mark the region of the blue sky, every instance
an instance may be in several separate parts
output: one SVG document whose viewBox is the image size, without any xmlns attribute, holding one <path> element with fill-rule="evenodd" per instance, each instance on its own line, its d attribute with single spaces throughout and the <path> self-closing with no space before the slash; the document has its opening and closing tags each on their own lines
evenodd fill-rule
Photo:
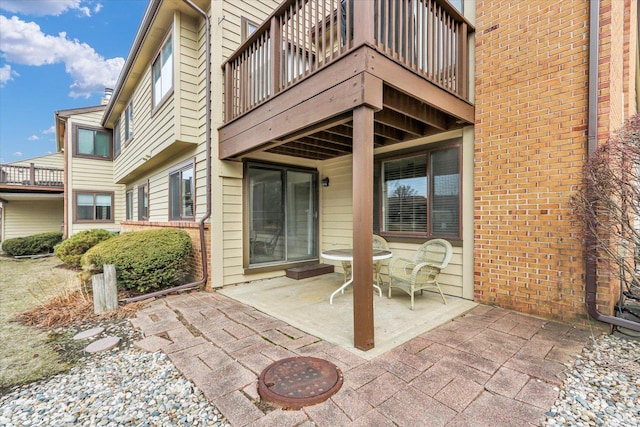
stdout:
<svg viewBox="0 0 640 427">
<path fill-rule="evenodd" d="M 0 0 L 0 163 L 9 163 L 55 152 L 54 112 L 58 110 L 98 105 L 106 87 L 113 88 L 130 49 L 147 4 L 147 0 Z"/>
</svg>

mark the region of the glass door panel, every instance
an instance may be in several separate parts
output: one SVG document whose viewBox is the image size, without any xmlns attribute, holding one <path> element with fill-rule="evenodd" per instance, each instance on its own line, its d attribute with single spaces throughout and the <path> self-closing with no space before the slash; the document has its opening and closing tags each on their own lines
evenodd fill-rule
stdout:
<svg viewBox="0 0 640 427">
<path fill-rule="evenodd" d="M 287 215 L 287 256 L 288 260 L 292 260 L 307 259 L 316 255 L 315 219 L 316 213 L 315 201 L 314 178 L 313 174 L 304 172 L 292 171 L 287 171 L 287 201 L 286 205 Z"/>
<path fill-rule="evenodd" d="M 284 233 L 283 186 L 282 172 L 278 170 L 270 170 L 255 168 L 250 168 L 249 173 L 249 190 L 250 264 L 280 261 L 285 259 Z"/>
</svg>

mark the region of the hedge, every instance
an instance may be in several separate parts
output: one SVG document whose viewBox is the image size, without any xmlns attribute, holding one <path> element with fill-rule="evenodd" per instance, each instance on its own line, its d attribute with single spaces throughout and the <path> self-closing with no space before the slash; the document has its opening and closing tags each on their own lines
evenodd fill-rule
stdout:
<svg viewBox="0 0 640 427">
<path fill-rule="evenodd" d="M 115 236 L 115 234 L 103 229 L 92 229 L 90 230 L 84 230 L 71 236 L 55 247 L 54 251 L 57 257 L 66 264 L 75 267 L 81 267 L 81 258 L 87 251 L 97 244 Z"/>
<path fill-rule="evenodd" d="M 127 290 L 134 289 L 143 293 L 149 291 L 169 288 L 185 282 L 189 276 L 190 266 L 189 260 L 192 246 L 190 237 L 185 231 L 176 229 L 160 229 L 125 233 L 104 241 L 89 249 L 81 259 L 82 268 L 95 274 L 102 271 L 103 264 L 113 264 L 116 269 L 118 288 Z"/>
<path fill-rule="evenodd" d="M 34 255 L 53 252 L 55 246 L 62 241 L 63 236 L 62 232 L 46 232 L 29 236 L 7 239 L 2 242 L 2 249 L 7 255 L 15 256 Z"/>
</svg>

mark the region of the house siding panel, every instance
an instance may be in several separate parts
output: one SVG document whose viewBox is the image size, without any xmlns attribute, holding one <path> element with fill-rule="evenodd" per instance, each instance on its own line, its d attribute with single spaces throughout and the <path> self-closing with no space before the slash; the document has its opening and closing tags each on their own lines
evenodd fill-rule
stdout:
<svg viewBox="0 0 640 427">
<path fill-rule="evenodd" d="M 89 113 L 77 114 L 69 118 L 67 125 L 67 149 L 65 154 L 67 158 L 66 185 L 65 191 L 68 205 L 66 221 L 68 225 L 68 232 L 69 236 L 86 229 L 102 228 L 112 231 L 119 231 L 119 220 L 124 219 L 125 213 L 124 194 L 124 185 L 114 184 L 113 167 L 113 162 L 109 160 L 97 160 L 77 157 L 73 156 L 73 134 L 74 125 L 99 127 L 102 116 L 102 111 Z M 79 192 L 97 192 L 114 193 L 112 212 L 114 221 L 109 223 L 93 223 L 89 222 L 79 223 L 74 223 L 74 193 Z"/>
<path fill-rule="evenodd" d="M 2 240 L 19 237 L 23 237 L 44 232 L 57 231 L 62 231 L 63 217 L 63 197 L 54 199 L 40 200 L 12 200 L 3 206 L 3 220 Z"/>
<path fill-rule="evenodd" d="M 8 163 L 7 164 L 15 166 L 24 166 L 28 167 L 32 162 L 35 167 L 46 168 L 51 168 L 62 169 L 64 165 L 64 157 L 62 153 L 55 153 L 57 154 L 52 154 L 19 161 Z"/>
</svg>

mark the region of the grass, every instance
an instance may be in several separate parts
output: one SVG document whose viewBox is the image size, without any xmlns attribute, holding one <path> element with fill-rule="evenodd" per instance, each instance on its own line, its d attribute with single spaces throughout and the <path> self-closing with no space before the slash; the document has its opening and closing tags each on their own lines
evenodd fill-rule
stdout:
<svg viewBox="0 0 640 427">
<path fill-rule="evenodd" d="M 81 325 L 85 328 L 102 320 L 118 320 L 132 316 L 145 302 L 134 303 L 120 307 L 115 311 L 96 316 L 94 312 L 92 296 L 88 294 L 78 279 L 76 271 L 66 269 L 57 257 L 52 257 L 33 259 L 17 259 L 0 256 L 0 344 L 0 396 L 13 386 L 29 383 L 66 370 L 81 358 L 86 342 L 74 341 L 70 326 Z"/>
<path fill-rule="evenodd" d="M 0 348 L 0 393 L 12 386 L 30 382 L 66 370 L 69 366 L 56 351 L 48 331 L 39 328 L 27 326 L 14 321 L 15 316 L 27 310 L 36 308 L 59 293 L 64 292 L 75 283 L 75 272 L 55 267 L 60 265 L 60 260 L 55 257 L 35 259 L 15 259 L 0 256 L 0 340 L 3 344 Z"/>
</svg>

